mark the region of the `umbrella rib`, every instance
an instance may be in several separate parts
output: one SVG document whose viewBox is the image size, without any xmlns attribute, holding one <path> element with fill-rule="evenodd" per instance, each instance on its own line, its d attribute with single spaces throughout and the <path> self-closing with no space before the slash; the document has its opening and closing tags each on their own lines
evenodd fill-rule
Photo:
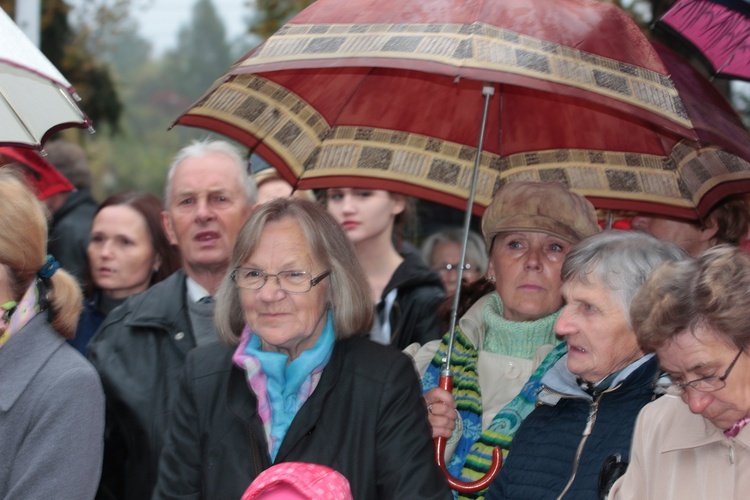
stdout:
<svg viewBox="0 0 750 500">
<path fill-rule="evenodd" d="M 0 95 L 8 106 L 13 112 L 30 139 L 32 141 L 38 142 L 37 138 L 33 134 L 33 133 L 28 125 L 18 112 L 18 111 L 11 102 L 8 98 L 4 90 L 0 87 Z"/>
</svg>

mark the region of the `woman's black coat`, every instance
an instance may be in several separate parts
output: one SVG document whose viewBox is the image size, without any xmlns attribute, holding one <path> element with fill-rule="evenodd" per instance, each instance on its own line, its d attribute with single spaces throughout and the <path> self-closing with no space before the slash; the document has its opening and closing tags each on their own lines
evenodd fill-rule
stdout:
<svg viewBox="0 0 750 500">
<path fill-rule="evenodd" d="M 434 463 L 431 433 L 415 370 L 407 357 L 393 348 L 378 345 L 362 337 L 336 341 L 332 355 L 315 390 L 296 415 L 278 451 L 276 462 L 301 461 L 327 465 L 342 473 L 349 480 L 355 499 L 452 499 L 442 473 Z M 234 348 L 218 343 L 193 350 L 188 356 L 168 438 L 161 458 L 155 499 L 238 499 L 257 475 L 271 464 L 255 396 L 248 387 L 244 370 L 233 365 L 231 358 Z"/>
</svg>

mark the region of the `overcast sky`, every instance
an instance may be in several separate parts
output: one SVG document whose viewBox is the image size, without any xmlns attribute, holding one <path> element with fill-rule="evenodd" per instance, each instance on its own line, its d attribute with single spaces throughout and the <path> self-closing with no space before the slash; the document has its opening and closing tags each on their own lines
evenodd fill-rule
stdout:
<svg viewBox="0 0 750 500">
<path fill-rule="evenodd" d="M 174 46 L 179 28 L 189 22 L 195 0 L 151 0 L 149 6 L 135 11 L 132 14 L 138 21 L 142 35 L 152 43 L 156 52 L 161 53 L 166 49 Z M 231 40 L 243 33 L 247 25 L 246 19 L 252 11 L 246 5 L 249 0 L 211 0 L 224 22 L 228 39 Z"/>
</svg>

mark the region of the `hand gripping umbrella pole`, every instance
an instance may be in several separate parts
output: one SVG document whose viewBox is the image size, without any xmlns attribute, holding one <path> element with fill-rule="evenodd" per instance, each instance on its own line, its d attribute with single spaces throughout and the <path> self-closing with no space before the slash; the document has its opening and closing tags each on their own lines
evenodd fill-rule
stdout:
<svg viewBox="0 0 750 500">
<path fill-rule="evenodd" d="M 464 221 L 463 234 L 461 249 L 460 263 L 458 270 L 456 291 L 454 295 L 450 323 L 450 338 L 446 355 L 442 362 L 439 381 L 439 387 L 452 393 L 454 372 L 450 369 L 460 295 L 460 283 L 462 282 L 471 217 L 484 139 L 490 99 L 496 89 L 490 84 L 484 84 L 482 92 L 485 100 L 476 157 Z M 437 463 L 443 471 L 451 488 L 456 491 L 464 493 L 472 493 L 486 489 L 500 470 L 502 463 L 502 455 L 499 447 L 493 448 L 492 461 L 489 469 L 483 477 L 473 482 L 467 482 L 454 478 L 446 468 L 445 457 L 446 439 L 438 436 L 435 440 L 435 455 Z"/>
</svg>

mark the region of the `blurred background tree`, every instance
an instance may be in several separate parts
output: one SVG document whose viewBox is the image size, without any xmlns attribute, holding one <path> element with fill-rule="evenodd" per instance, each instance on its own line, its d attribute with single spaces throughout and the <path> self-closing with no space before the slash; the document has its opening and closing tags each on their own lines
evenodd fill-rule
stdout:
<svg viewBox="0 0 750 500">
<path fill-rule="evenodd" d="M 249 27 L 250 32 L 258 35 L 263 39 L 267 38 L 275 32 L 292 17 L 299 12 L 312 3 L 315 0 L 255 0 L 253 3 L 255 12 L 255 16 L 251 20 Z"/>
<path fill-rule="evenodd" d="M 72 84 L 82 99 L 80 106 L 99 127 L 108 129 L 110 133 L 118 132 L 123 106 L 109 68 L 94 56 L 87 41 L 87 34 L 85 30 L 74 31 L 69 22 L 69 14 L 72 8 L 63 0 L 42 0 L 41 33 L 41 50 Z M 9 15 L 13 15 L 15 0 L 0 0 L 0 5 Z M 130 0 L 125 0 L 120 3 L 127 4 Z M 96 0 L 89 3 L 96 4 Z"/>
</svg>

